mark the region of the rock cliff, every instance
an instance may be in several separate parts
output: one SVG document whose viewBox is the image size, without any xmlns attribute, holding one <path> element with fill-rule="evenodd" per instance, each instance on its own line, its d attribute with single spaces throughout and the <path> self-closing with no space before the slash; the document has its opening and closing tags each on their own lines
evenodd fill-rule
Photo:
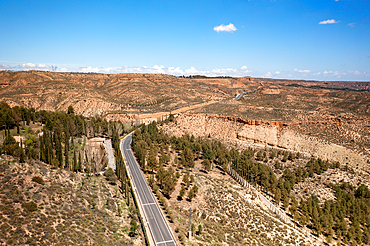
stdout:
<svg viewBox="0 0 370 246">
<path fill-rule="evenodd" d="M 244 120 L 239 118 L 210 115 L 202 115 L 180 114 L 177 118 L 175 123 L 171 123 L 163 126 L 164 131 L 172 135 L 179 136 L 183 134 L 191 134 L 197 137 L 210 137 L 221 141 L 230 143 L 241 146 L 248 146 L 269 147 L 286 149 L 292 151 L 299 152 L 308 156 L 318 157 L 325 160 L 338 161 L 343 165 L 347 164 L 354 168 L 366 170 L 366 163 L 368 158 L 357 153 L 355 151 L 339 145 L 324 141 L 314 137 L 298 133 L 290 129 L 289 125 L 294 123 L 278 122 Z M 334 120 L 330 122 L 316 122 L 316 124 L 340 124 L 340 122 Z M 302 122 L 297 124 L 313 124 L 313 122 Z"/>
</svg>

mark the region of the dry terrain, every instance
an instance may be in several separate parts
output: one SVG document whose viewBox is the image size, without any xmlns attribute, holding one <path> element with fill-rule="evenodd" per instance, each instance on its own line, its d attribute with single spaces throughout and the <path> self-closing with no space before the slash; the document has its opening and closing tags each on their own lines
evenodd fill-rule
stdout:
<svg viewBox="0 0 370 246">
<path fill-rule="evenodd" d="M 364 154 L 369 154 L 370 148 L 370 82 L 338 82 L 260 79 L 247 77 L 243 78 L 208 78 L 199 76 L 189 77 L 178 77 L 161 74 L 105 74 L 83 73 L 58 73 L 35 71 L 14 72 L 10 71 L 0 71 L 0 100 L 4 100 L 12 106 L 20 105 L 38 110 L 66 111 L 69 106 L 73 106 L 76 113 L 88 116 L 100 115 L 109 120 L 121 120 L 133 125 L 165 118 L 171 113 L 175 114 L 187 112 L 235 117 L 247 120 L 259 120 L 283 122 L 289 124 L 291 130 L 307 135 L 316 137 L 338 145 L 344 146 Z M 252 91 L 243 96 L 238 100 L 232 100 L 236 95 L 245 91 Z"/>
<path fill-rule="evenodd" d="M 281 156 L 268 159 L 264 164 L 270 166 L 277 177 L 281 177 L 284 169 L 295 170 L 299 167 L 304 167 L 311 157 L 340 163 L 340 167 L 316 174 L 295 184 L 291 194 L 299 200 L 314 194 L 323 202 L 335 198 L 330 183 L 348 182 L 356 188 L 361 182 L 369 188 L 370 142 L 370 82 L 365 82 L 276 80 L 256 78 L 208 78 L 200 76 L 178 77 L 161 74 L 113 74 L 75 73 L 58 73 L 35 71 L 14 72 L 10 71 L 0 71 L 0 101 L 5 101 L 12 106 L 24 106 L 38 110 L 65 111 L 72 105 L 76 113 L 87 117 L 100 116 L 107 120 L 119 120 L 125 122 L 125 127 L 164 119 L 171 113 L 176 116 L 175 121 L 161 126 L 162 130 L 170 135 L 179 136 L 186 134 L 222 141 L 227 147 L 241 150 L 252 147 L 268 153 L 283 151 L 301 154 L 301 158 L 285 161 L 282 167 L 276 168 L 276 160 L 282 163 Z M 82 238 L 80 244 L 115 244 L 132 242 L 139 245 L 143 242 L 142 235 L 128 237 L 129 221 L 136 216 L 125 204 L 117 186 L 109 186 L 103 178 L 96 177 L 88 178 L 58 169 L 52 169 L 39 163 L 25 164 L 1 160 L 0 180 L 1 184 L 1 223 L 3 244 L 31 244 L 36 240 L 51 245 L 57 237 L 62 244 L 71 244 L 77 238 Z M 283 223 L 267 210 L 254 193 L 244 188 L 215 166 L 209 173 L 202 170 L 198 159 L 192 173 L 199 191 L 193 200 L 178 199 L 181 180 L 186 170 L 178 169 L 180 177 L 174 193 L 167 202 L 175 217 L 171 225 L 180 241 L 192 245 L 213 245 L 217 242 L 230 245 L 274 245 L 323 244 L 323 237 L 316 239 L 306 227 L 294 228 Z M 193 210 L 194 236 L 190 242 L 185 236 L 188 226 L 188 210 L 191 205 Z M 101 168 L 105 165 L 103 152 L 99 154 L 100 144 L 82 140 L 78 144 L 91 146 L 92 154 L 97 153 L 98 159 L 102 159 Z M 43 176 L 44 186 L 31 180 L 34 176 Z M 241 92 L 248 92 L 238 100 L 233 99 Z M 197 232 L 199 225 L 203 226 L 201 232 Z"/>
<path fill-rule="evenodd" d="M 190 173 L 194 177 L 194 181 L 186 191 L 187 193 L 192 186 L 196 185 L 200 188 L 198 194 L 191 200 L 185 197 L 180 200 L 179 193 L 182 185 L 186 185 L 180 181 L 186 173 L 186 169 L 176 169 L 181 175 L 174 191 L 171 196 L 167 201 L 169 208 L 174 214 L 175 219 L 170 225 L 180 241 L 186 245 L 299 245 L 323 245 L 323 237 L 319 238 L 314 235 L 306 228 L 297 227 L 283 222 L 272 213 L 268 209 L 260 200 L 255 192 L 249 189 L 242 187 L 226 173 L 220 169 L 215 167 L 211 171 L 206 172 L 202 169 L 201 160 L 197 160 L 195 166 Z M 194 224 L 193 238 L 190 240 L 183 235 L 188 235 L 189 221 L 189 208 L 192 208 L 192 219 L 191 223 Z M 201 225 L 201 230 L 199 233 L 199 225 Z"/>
<path fill-rule="evenodd" d="M 0 225 L 1 231 L 0 244 L 5 245 L 125 245 L 129 243 L 136 245 L 143 245 L 144 239 L 138 229 L 136 236 L 132 237 L 128 236 L 131 219 L 139 220 L 133 210 L 128 207 L 117 185 L 111 185 L 102 177 L 88 177 L 58 168 L 53 168 L 40 162 L 28 164 L 19 164 L 11 157 L 3 156 L 0 162 Z"/>
</svg>

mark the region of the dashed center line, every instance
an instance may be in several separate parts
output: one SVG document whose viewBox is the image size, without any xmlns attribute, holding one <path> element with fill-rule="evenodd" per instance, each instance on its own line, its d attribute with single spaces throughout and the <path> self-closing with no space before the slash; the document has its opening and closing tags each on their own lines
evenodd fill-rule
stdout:
<svg viewBox="0 0 370 246">
<path fill-rule="evenodd" d="M 148 204 L 143 204 L 143 206 L 150 205 L 155 205 L 155 203 L 146 203 Z"/>
<path fill-rule="evenodd" d="M 156 245 L 166 243 L 174 242 L 174 240 L 171 240 L 167 241 L 157 242 Z"/>
</svg>

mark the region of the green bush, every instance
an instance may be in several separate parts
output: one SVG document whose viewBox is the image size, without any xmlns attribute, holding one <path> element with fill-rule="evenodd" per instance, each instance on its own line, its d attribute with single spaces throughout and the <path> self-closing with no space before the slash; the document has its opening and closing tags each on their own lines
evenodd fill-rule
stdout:
<svg viewBox="0 0 370 246">
<path fill-rule="evenodd" d="M 115 185 L 118 180 L 116 175 L 112 169 L 113 168 L 108 168 L 104 173 L 104 177 L 105 175 L 106 179 L 110 184 Z"/>
<path fill-rule="evenodd" d="M 22 207 L 29 212 L 32 212 L 37 210 L 37 204 L 33 202 L 28 202 L 30 203 L 24 203 L 23 202 Z"/>
<path fill-rule="evenodd" d="M 32 178 L 32 182 L 33 180 L 35 182 L 43 185 L 44 183 L 44 182 L 43 178 L 39 176 L 36 176 Z"/>
</svg>

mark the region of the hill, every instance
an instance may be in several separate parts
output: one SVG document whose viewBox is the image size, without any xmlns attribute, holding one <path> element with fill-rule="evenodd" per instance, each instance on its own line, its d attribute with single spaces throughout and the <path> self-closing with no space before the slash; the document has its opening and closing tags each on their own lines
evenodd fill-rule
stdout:
<svg viewBox="0 0 370 246">
<path fill-rule="evenodd" d="M 111 185 L 102 177 L 87 177 L 65 170 L 49 166 L 41 162 L 19 163 L 10 156 L 5 156 L 6 160 L 0 159 L 0 183 L 1 191 L 0 209 L 1 227 L 0 244 L 6 245 L 125 245 L 131 242 L 141 246 L 144 242 L 142 234 L 137 230 L 139 234 L 134 237 L 129 237 L 130 225 L 130 220 L 138 220 L 135 210 L 128 206 L 127 201 L 122 195 L 117 185 Z"/>
<path fill-rule="evenodd" d="M 27 207 L 33 210 L 30 219 L 41 223 L 39 218 L 53 221 L 53 225 L 61 224 L 67 218 L 73 228 L 82 228 L 73 233 L 63 226 L 55 227 L 49 238 L 39 238 L 49 244 L 55 235 L 69 235 L 64 244 L 72 243 L 76 234 L 86 240 L 94 231 L 100 235 L 95 242 L 142 242 L 141 235 L 133 238 L 128 237 L 128 221 L 137 220 L 132 210 L 126 207 L 119 210 L 120 195 L 113 196 L 119 187 L 106 184 L 104 179 L 96 177 L 88 179 L 82 175 L 100 171 L 106 164 L 104 146 L 97 142 L 90 150 L 92 137 L 110 137 L 116 150 L 119 135 L 126 133 L 135 126 L 155 120 L 160 121 L 172 116 L 158 127 L 142 127 L 141 151 L 135 150 L 144 169 L 148 162 L 159 165 L 146 175 L 157 197 L 167 214 L 178 239 L 185 243 L 239 242 L 242 238 L 246 243 L 268 244 L 272 242 L 318 244 L 334 242 L 357 244 L 370 242 L 369 221 L 363 213 L 368 207 L 369 196 L 370 132 L 370 95 L 368 82 L 278 80 L 257 78 L 210 78 L 202 76 L 178 77 L 160 74 L 111 74 L 57 73 L 34 71 L 20 72 L 0 71 L 0 99 L 8 103 L 1 103 L 0 141 L 4 141 L 1 147 L 3 153 L 14 153 L 16 160 L 25 160 L 26 164 L 2 160 L 0 180 L 4 181 L 2 190 L 3 231 L 10 228 L 10 232 L 1 235 L 4 243 L 23 243 L 14 236 L 17 230 L 25 236 L 28 232 L 24 227 L 18 228 L 18 218 L 26 218 Z M 242 188 L 226 174 L 228 164 L 249 182 L 255 183 L 271 202 L 291 216 L 299 230 L 281 223 L 264 206 L 253 191 Z M 201 226 L 193 240 L 186 239 L 188 210 L 190 205 L 195 209 L 195 225 Z M 72 217 L 82 211 L 92 216 L 94 223 L 83 231 L 84 216 Z M 10 135 L 24 138 L 26 157 Z M 163 179 L 168 174 L 175 181 L 170 190 L 174 195 L 170 196 Z M 181 190 L 189 195 L 196 185 L 198 194 L 192 198 L 182 199 Z M 9 217 L 6 210 L 11 204 L 17 204 L 15 213 L 16 217 Z M 46 212 L 49 207 L 61 214 L 56 220 Z M 32 181 L 36 174 L 46 182 L 42 186 Z M 119 222 L 114 215 L 123 213 L 131 214 Z M 113 218 L 109 223 L 99 220 L 100 215 Z M 25 187 L 17 185 L 22 176 L 26 180 Z M 109 227 L 112 223 L 121 226 L 115 232 Z M 88 160 L 82 170 L 80 166 L 83 159 Z M 53 167 L 34 160 L 39 158 Z M 118 167 L 122 167 L 122 160 L 116 160 Z M 50 196 L 58 197 L 56 205 Z M 38 230 L 30 227 L 30 235 Z M 72 214 L 64 214 L 66 208 Z M 243 216 L 244 223 L 237 222 Z"/>
</svg>

